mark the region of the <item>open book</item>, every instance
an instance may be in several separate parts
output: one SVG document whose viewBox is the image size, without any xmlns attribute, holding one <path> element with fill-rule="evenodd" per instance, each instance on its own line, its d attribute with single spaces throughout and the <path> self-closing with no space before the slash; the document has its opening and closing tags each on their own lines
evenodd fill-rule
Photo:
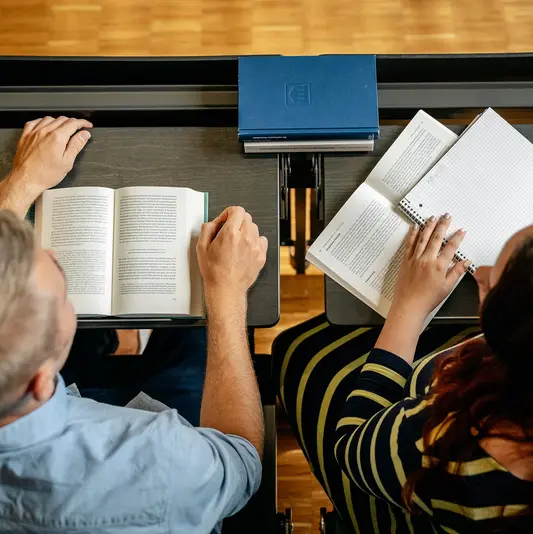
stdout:
<svg viewBox="0 0 533 534">
<path fill-rule="evenodd" d="M 207 217 L 207 194 L 183 188 L 161 187 L 128 187 L 116 190 L 100 187 L 77 187 L 46 191 L 37 203 L 35 221 L 36 233 L 42 247 L 53 249 L 67 279 L 69 296 L 78 315 L 194 316 L 201 317 L 204 313 L 201 278 L 196 260 L 195 243 L 203 223 Z"/>
<path fill-rule="evenodd" d="M 393 299 L 395 285 L 406 238 L 410 225 L 408 220 L 396 207 L 398 203 L 416 184 L 457 139 L 457 135 L 423 111 L 419 111 L 374 168 L 366 180 L 352 195 L 309 249 L 307 255 L 308 260 L 322 270 L 330 277 L 385 318 Z"/>
<path fill-rule="evenodd" d="M 465 131 L 457 142 L 420 182 L 400 203 L 399 207 L 416 223 L 422 224 L 433 214 L 449 212 L 452 216 L 452 226 L 449 231 L 449 235 L 460 228 L 466 228 L 467 234 L 457 254 L 458 259 L 472 260 L 471 273 L 480 265 L 493 265 L 506 241 L 518 230 L 533 223 L 533 144 L 493 110 L 489 108 L 478 117 Z"/>
</svg>

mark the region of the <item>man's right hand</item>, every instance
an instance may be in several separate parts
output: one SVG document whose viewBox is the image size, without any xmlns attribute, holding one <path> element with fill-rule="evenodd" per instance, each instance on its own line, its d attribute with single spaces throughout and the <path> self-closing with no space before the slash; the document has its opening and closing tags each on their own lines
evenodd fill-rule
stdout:
<svg viewBox="0 0 533 534">
<path fill-rule="evenodd" d="M 46 117 L 26 123 L 19 141 L 13 164 L 12 170 L 6 179 L 15 187 L 23 189 L 26 195 L 31 196 L 33 201 L 43 192 L 61 182 L 73 167 L 76 158 L 86 144 L 90 137 L 90 133 L 86 131 L 78 131 L 83 128 L 91 128 L 92 124 L 86 120 L 69 118 L 62 116 L 55 119 L 51 117 Z"/>
<path fill-rule="evenodd" d="M 229 207 L 220 214 L 216 219 L 203 225 L 197 247 L 198 260 L 203 279 L 206 302 L 209 312 L 215 306 L 219 306 L 223 309 L 237 305 L 246 305 L 246 294 L 257 278 L 259 273 L 265 264 L 268 244 L 266 237 L 260 235 L 257 225 L 253 222 L 252 217 L 241 207 Z"/>
</svg>

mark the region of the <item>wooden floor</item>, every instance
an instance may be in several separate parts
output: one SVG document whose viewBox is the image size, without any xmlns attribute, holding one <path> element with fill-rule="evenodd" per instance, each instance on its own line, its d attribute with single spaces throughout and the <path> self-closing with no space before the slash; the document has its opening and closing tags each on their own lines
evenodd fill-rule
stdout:
<svg viewBox="0 0 533 534">
<path fill-rule="evenodd" d="M 533 8 L 530 0 L 203 0 L 0 0 L 0 54 L 63 55 L 202 55 L 280 53 L 286 54 L 355 53 L 432 53 L 530 51 L 532 46 Z"/>
<path fill-rule="evenodd" d="M 527 0 L 260 0 L 0 0 L 0 55 L 220 55 L 257 54 L 392 53 L 520 52 L 533 50 L 533 0 Z M 279 448 L 279 508 L 293 507 L 296 533 L 318 532 L 318 510 L 328 502 L 310 473 L 300 450 L 285 425 L 281 425 Z M 257 351 L 268 352 L 273 338 L 280 331 L 323 311 L 323 278 L 319 275 L 293 276 L 285 251 L 282 261 L 281 296 L 281 319 L 277 327 L 257 332 Z M 123 347 L 126 352 L 137 342 L 123 335 Z"/>
</svg>

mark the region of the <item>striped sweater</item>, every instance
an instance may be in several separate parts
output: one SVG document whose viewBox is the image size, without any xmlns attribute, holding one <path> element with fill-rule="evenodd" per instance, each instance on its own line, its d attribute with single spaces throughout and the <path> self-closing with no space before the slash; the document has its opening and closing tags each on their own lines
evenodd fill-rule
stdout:
<svg viewBox="0 0 533 534">
<path fill-rule="evenodd" d="M 369 516 L 373 532 L 417 532 L 458 533 L 491 532 L 502 517 L 512 516 L 525 511 L 532 493 L 533 483 L 516 478 L 479 447 L 466 462 L 451 462 L 446 468 L 449 474 L 446 482 L 429 486 L 424 494 L 416 492 L 413 500 L 423 512 L 420 518 L 406 514 L 401 491 L 409 475 L 428 465 L 429 459 L 424 453 L 422 433 L 430 411 L 428 392 L 436 355 L 419 360 L 413 368 L 397 355 L 375 348 L 370 354 L 364 366 L 355 389 L 348 397 L 337 427 L 335 456 L 344 474 L 370 498 L 357 500 L 357 496 L 353 494 L 355 517 L 351 519 L 357 530 L 367 533 L 369 522 L 356 517 Z M 526 516 L 518 520 L 513 519 L 513 526 L 500 532 L 533 532 L 533 517 Z M 445 421 L 439 428 L 434 429 L 432 435 L 445 432 L 449 421 Z M 361 510 L 367 503 L 371 510 Z"/>
</svg>

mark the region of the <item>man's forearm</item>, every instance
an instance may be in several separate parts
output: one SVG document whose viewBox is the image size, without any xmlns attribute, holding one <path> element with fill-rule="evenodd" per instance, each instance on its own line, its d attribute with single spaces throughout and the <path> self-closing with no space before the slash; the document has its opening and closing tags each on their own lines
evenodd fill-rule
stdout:
<svg viewBox="0 0 533 534">
<path fill-rule="evenodd" d="M 25 181 L 20 179 L 20 177 L 9 174 L 5 179 L 0 182 L 0 209 L 8 209 L 14 212 L 21 218 L 25 217 L 29 209 L 38 196 L 36 193 L 26 190 Z"/>
<path fill-rule="evenodd" d="M 206 378 L 203 393 L 200 423 L 202 427 L 214 428 L 228 434 L 234 434 L 249 440 L 262 456 L 264 433 L 262 410 L 257 383 L 251 360 L 246 331 L 246 301 L 244 297 L 242 302 L 227 307 L 218 303 L 214 306 L 208 306 L 208 352 Z"/>
</svg>

